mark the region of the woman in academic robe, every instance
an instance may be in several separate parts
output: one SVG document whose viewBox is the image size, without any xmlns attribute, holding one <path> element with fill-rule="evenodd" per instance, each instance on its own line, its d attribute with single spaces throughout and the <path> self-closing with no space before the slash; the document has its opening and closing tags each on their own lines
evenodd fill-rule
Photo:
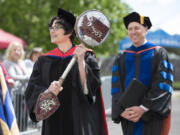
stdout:
<svg viewBox="0 0 180 135">
<path fill-rule="evenodd" d="M 42 129 L 42 135 L 108 135 L 106 121 L 104 113 L 103 102 L 101 96 L 100 83 L 100 70 L 97 63 L 94 53 L 90 50 L 86 48 L 81 44 L 76 46 L 72 43 L 75 36 L 74 29 L 73 31 L 76 18 L 73 14 L 63 9 L 59 8 L 58 11 L 58 16 L 52 18 L 49 23 L 49 27 L 51 42 L 57 45 L 57 48 L 39 57 L 34 66 L 28 85 L 25 95 L 26 97 L 26 101 L 30 116 L 33 121 L 38 121 L 35 112 L 37 111 L 36 107 L 38 96 L 44 93 L 48 92 L 58 97 L 60 103 L 60 107 L 50 116 L 46 119 L 43 120 Z M 58 80 L 66 68 L 70 61 L 73 55 L 77 55 L 77 61 L 70 71 L 66 78 L 61 86 Z"/>
</svg>

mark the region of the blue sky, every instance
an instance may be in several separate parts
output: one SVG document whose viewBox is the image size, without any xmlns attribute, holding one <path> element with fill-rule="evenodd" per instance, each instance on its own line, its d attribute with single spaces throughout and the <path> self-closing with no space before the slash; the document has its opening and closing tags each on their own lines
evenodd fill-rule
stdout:
<svg viewBox="0 0 180 135">
<path fill-rule="evenodd" d="M 167 33 L 172 34 L 179 34 L 180 36 L 180 0 L 121 0 L 126 3 L 135 11 L 145 16 L 149 16 L 153 25 L 154 26 L 150 29 L 153 31 L 157 29 L 162 29 L 166 31 Z"/>
</svg>

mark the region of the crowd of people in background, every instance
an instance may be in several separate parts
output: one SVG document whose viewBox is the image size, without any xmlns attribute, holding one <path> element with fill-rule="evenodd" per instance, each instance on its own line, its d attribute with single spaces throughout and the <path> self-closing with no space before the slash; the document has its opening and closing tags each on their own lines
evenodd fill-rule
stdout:
<svg viewBox="0 0 180 135">
<path fill-rule="evenodd" d="M 42 48 L 33 48 L 30 52 L 26 54 L 22 44 L 18 42 L 11 42 L 8 47 L 5 51 L 5 55 L 4 56 L 3 61 L 0 62 L 0 65 L 3 71 L 7 85 L 9 89 L 9 91 L 12 101 L 17 120 L 18 126 L 20 130 L 21 131 L 26 130 L 28 122 L 28 114 L 25 103 L 24 97 L 24 93 L 26 89 L 28 81 L 30 77 L 33 67 L 34 64 L 37 59 L 42 53 Z"/>
<path fill-rule="evenodd" d="M 5 68 L 7 72 L 6 71 L 7 76 L 11 77 L 12 79 L 7 81 L 7 82 L 10 87 L 14 87 L 19 84 L 17 83 L 20 81 L 27 81 L 29 78 L 31 74 L 33 67 L 34 64 L 37 59 L 42 53 L 42 48 L 38 48 L 38 47 L 32 49 L 29 53 L 25 54 L 25 51 L 22 44 L 18 42 L 12 42 L 8 47 L 5 52 L 4 58 L 2 62 L 1 61 L 1 65 Z"/>
</svg>

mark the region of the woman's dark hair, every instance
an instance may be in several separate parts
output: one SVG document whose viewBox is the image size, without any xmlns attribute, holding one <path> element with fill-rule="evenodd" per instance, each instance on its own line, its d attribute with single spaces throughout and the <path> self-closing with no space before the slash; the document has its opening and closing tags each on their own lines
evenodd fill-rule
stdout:
<svg viewBox="0 0 180 135">
<path fill-rule="evenodd" d="M 48 27 L 52 27 L 53 22 L 56 20 L 57 20 L 56 23 L 62 25 L 63 28 L 65 32 L 64 34 L 66 34 L 64 35 L 72 33 L 72 35 L 70 37 L 71 42 L 73 42 L 74 39 L 76 34 L 75 35 L 74 27 L 69 23 L 65 20 L 63 19 L 58 18 L 60 17 L 55 16 L 53 17 L 52 17 L 48 24 Z"/>
<path fill-rule="evenodd" d="M 38 53 L 41 54 L 42 54 L 42 48 L 36 47 L 34 48 L 33 48 L 27 56 L 27 58 L 31 59 L 32 60 L 33 55 Z"/>
</svg>

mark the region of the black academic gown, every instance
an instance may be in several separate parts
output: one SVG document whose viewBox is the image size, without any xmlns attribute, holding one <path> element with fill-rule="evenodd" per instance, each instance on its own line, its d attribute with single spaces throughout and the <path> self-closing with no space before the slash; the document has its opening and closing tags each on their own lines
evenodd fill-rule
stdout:
<svg viewBox="0 0 180 135">
<path fill-rule="evenodd" d="M 60 106 L 56 112 L 51 116 L 43 121 L 42 130 L 42 135 L 107 135 L 107 128 L 102 99 L 101 96 L 100 83 L 99 68 L 93 53 L 87 50 L 85 54 L 85 59 L 86 69 L 85 67 L 86 75 L 87 85 L 89 92 L 88 96 L 83 94 L 78 67 L 77 61 L 74 66 L 73 66 L 63 84 L 63 91 L 59 93 L 58 97 L 60 102 Z M 74 51 L 76 47 L 74 46 L 67 52 L 63 54 L 58 48 L 55 49 L 40 57 L 36 63 L 35 63 L 33 71 L 29 81 L 27 89 L 25 93 L 27 105 L 29 111 L 30 117 L 33 121 L 36 121 L 35 115 L 33 110 L 36 104 L 37 99 L 40 93 L 44 92 L 49 86 L 52 81 L 58 80 L 64 71 L 71 59 Z"/>
<path fill-rule="evenodd" d="M 173 83 L 173 68 L 168 58 L 166 50 L 162 47 L 156 46 L 150 43 L 147 43 L 137 48 L 133 46 L 133 45 L 122 53 L 121 53 L 116 56 L 112 70 L 112 87 L 111 91 L 112 97 L 112 120 L 116 123 L 122 122 L 121 123 L 124 135 L 160 135 L 162 131 L 162 125 L 165 118 L 169 117 L 171 109 L 172 81 Z M 122 107 L 119 102 L 126 89 L 130 83 L 133 78 L 136 78 L 148 88 L 148 90 L 141 101 L 141 104 L 149 109 L 138 122 L 132 122 L 127 120 L 119 115 L 126 109 Z M 170 123 L 165 123 L 168 127 Z M 134 93 L 135 97 L 137 93 Z"/>
</svg>

